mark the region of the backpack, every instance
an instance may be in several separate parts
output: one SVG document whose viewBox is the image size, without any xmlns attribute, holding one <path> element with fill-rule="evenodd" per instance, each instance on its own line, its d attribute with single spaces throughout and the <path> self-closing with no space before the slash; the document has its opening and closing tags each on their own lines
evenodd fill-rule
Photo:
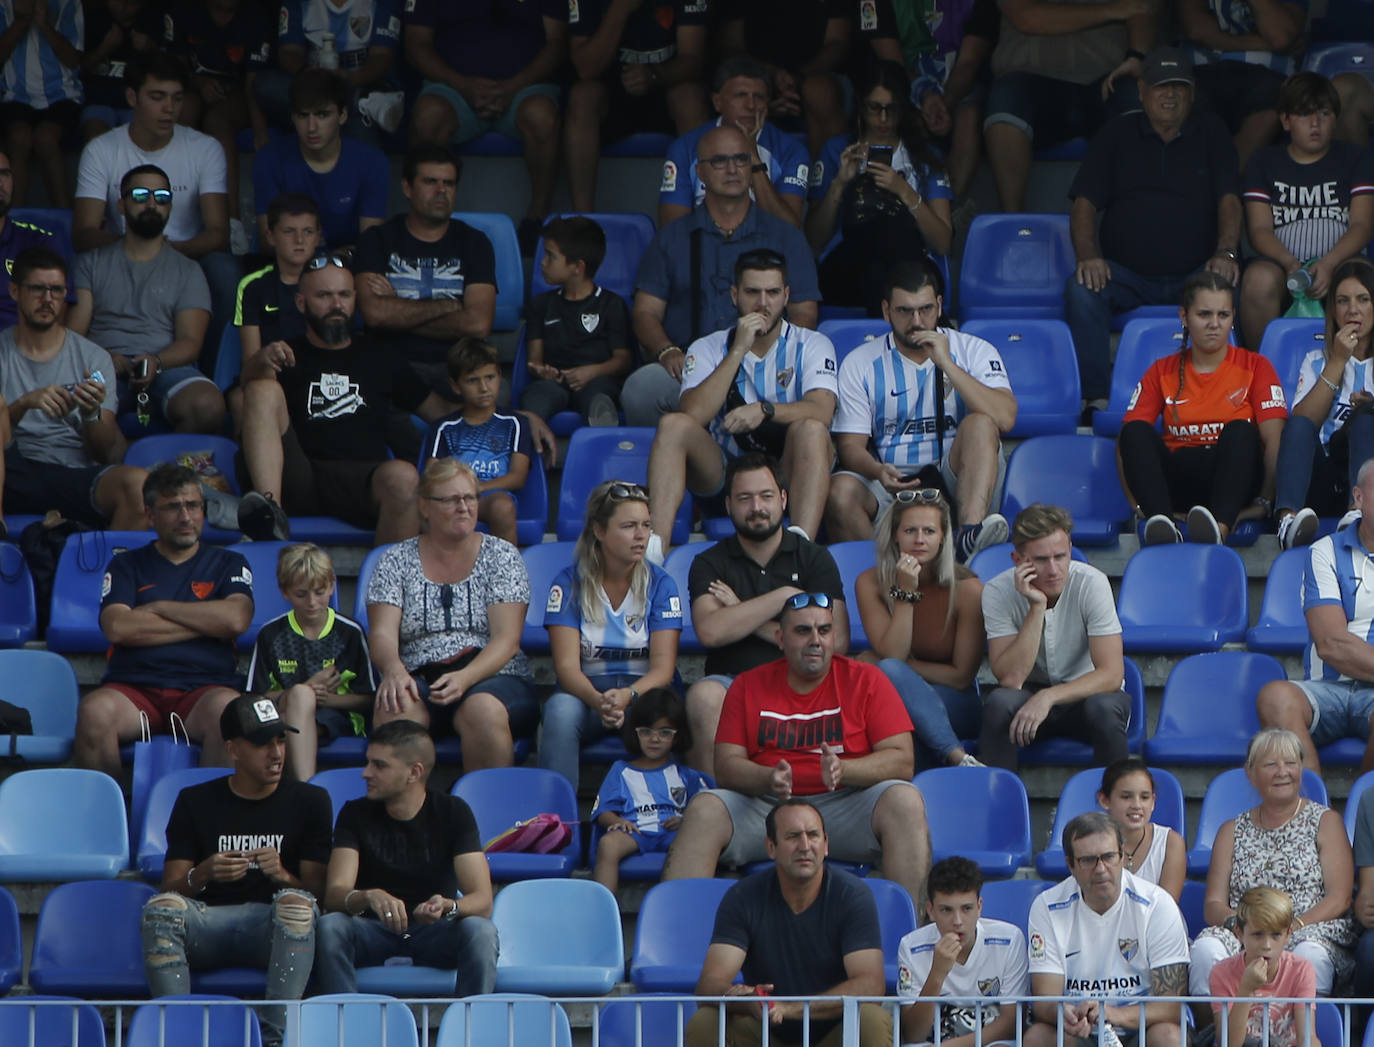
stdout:
<svg viewBox="0 0 1374 1047">
<path fill-rule="evenodd" d="M 32 577 L 38 615 L 37 628 L 40 634 L 44 633 L 49 619 L 57 565 L 68 538 L 72 535 L 91 530 L 89 526 L 76 521 L 59 518 L 55 524 L 49 525 L 46 518 L 30 524 L 21 532 L 18 544 Z"/>
<path fill-rule="evenodd" d="M 557 814 L 541 813 L 527 820 L 519 821 L 510 829 L 487 842 L 484 849 L 488 853 L 515 852 L 547 854 L 561 851 L 571 840 L 572 830 Z"/>
</svg>

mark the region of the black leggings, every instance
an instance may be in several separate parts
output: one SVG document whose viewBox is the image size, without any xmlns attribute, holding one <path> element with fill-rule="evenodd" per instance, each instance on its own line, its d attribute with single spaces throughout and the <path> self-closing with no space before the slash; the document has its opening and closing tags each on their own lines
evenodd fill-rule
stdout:
<svg viewBox="0 0 1374 1047">
<path fill-rule="evenodd" d="M 1226 424 L 1214 445 L 1203 447 L 1183 447 L 1170 451 L 1152 424 L 1142 421 L 1127 422 L 1121 429 L 1118 444 L 1125 481 L 1145 516 L 1170 515 L 1200 504 L 1209 508 L 1219 523 L 1232 528 L 1239 513 L 1259 493 L 1263 477 L 1262 445 L 1257 427 L 1251 422 L 1238 420 Z"/>
</svg>

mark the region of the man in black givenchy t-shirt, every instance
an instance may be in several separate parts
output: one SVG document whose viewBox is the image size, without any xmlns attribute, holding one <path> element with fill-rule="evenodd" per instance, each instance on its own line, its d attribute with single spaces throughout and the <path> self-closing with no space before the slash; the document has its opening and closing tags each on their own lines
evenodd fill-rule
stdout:
<svg viewBox="0 0 1374 1047">
<path fill-rule="evenodd" d="M 331 912 L 320 920 L 316 980 L 320 992 L 355 992 L 357 967 L 380 965 L 393 956 L 409 956 L 418 965 L 457 970 L 456 996 L 491 992 L 496 982 L 497 932 L 491 919 L 493 892 L 488 865 L 470 808 L 462 799 L 426 789 L 435 761 L 434 743 L 425 727 L 405 719 L 388 722 L 372 734 L 362 775 L 366 783 L 366 798 L 347 803 L 339 814 L 327 876 L 325 906 Z"/>
<path fill-rule="evenodd" d="M 249 965 L 267 970 L 266 999 L 300 999 L 310 974 L 315 950 L 315 898 L 323 893 L 330 838 L 331 806 L 328 794 L 318 786 L 283 779 L 285 725 L 271 699 L 243 694 L 224 707 L 219 726 L 234 769 L 231 775 L 181 790 L 167 825 L 167 852 L 160 892 L 143 908 L 142 937 L 147 980 L 153 997 L 190 992 L 190 970 Z M 284 1009 L 270 1007 L 262 1017 L 280 1034 Z"/>
<path fill-rule="evenodd" d="M 416 499 L 418 476 L 412 460 L 388 459 L 387 420 L 393 405 L 433 421 L 449 409 L 390 349 L 353 332 L 354 276 L 331 258 L 321 258 L 302 272 L 297 301 L 308 325 L 305 338 L 266 344 L 253 360 L 245 362 L 243 456 L 250 492 L 240 501 L 240 527 L 251 540 L 288 539 L 287 514 L 337 516 L 363 527 L 376 527 L 378 544 L 403 540 L 419 533 Z"/>
</svg>

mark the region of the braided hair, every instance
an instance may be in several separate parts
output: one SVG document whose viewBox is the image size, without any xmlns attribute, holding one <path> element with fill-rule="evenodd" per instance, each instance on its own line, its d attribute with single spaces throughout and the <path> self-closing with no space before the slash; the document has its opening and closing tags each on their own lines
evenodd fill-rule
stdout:
<svg viewBox="0 0 1374 1047">
<path fill-rule="evenodd" d="M 1181 294 L 1181 306 L 1185 312 L 1193 305 L 1198 295 L 1205 291 L 1223 292 L 1234 299 L 1234 289 L 1230 282 L 1218 274 L 1205 270 L 1194 274 L 1185 281 Z M 1178 355 L 1178 383 L 1172 406 L 1173 410 L 1175 428 L 1181 428 L 1180 415 L 1178 405 L 1182 398 L 1185 382 L 1185 365 L 1190 353 L 1190 337 L 1186 321 L 1183 320 L 1183 344 Z"/>
</svg>

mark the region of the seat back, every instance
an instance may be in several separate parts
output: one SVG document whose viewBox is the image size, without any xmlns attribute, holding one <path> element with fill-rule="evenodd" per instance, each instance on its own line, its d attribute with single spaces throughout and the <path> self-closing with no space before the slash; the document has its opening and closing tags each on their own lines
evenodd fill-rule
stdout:
<svg viewBox="0 0 1374 1047">
<path fill-rule="evenodd" d="M 898 974 L 897 955 L 898 947 L 903 937 L 917 928 L 917 916 L 913 901 L 906 889 L 892 880 L 865 877 L 863 881 L 873 894 L 878 914 L 884 960 L 887 992 L 896 992 Z"/>
<path fill-rule="evenodd" d="M 41 906 L 36 927 L 29 976 L 30 985 L 42 992 L 69 993 L 87 998 L 139 998 L 147 995 L 140 930 L 141 907 L 156 893 L 150 885 L 132 880 L 111 880 L 60 884 L 49 893 Z"/>
<path fill-rule="evenodd" d="M 523 263 L 515 224 L 509 215 L 503 213 L 481 212 L 454 212 L 451 217 L 462 221 L 486 235 L 493 248 L 497 289 L 493 325 L 495 331 L 513 331 L 519 326 L 525 301 L 525 289 Z"/>
<path fill-rule="evenodd" d="M 1242 641 L 1249 622 L 1248 578 L 1242 558 L 1230 547 L 1187 543 L 1144 547 L 1134 554 L 1124 570 L 1118 597 L 1118 615 L 1122 624 L 1124 649 L 1128 652 L 1185 652 L 1216 651 L 1225 643 Z M 1190 579 L 1188 599 L 1180 599 L 1180 585 Z"/>
<path fill-rule="evenodd" d="M 277 562 L 282 549 L 292 543 L 271 541 L 257 542 L 244 541 L 227 547 L 245 558 L 255 583 L 253 589 L 253 615 L 248 629 L 239 637 L 238 646 L 245 651 L 251 649 L 262 627 L 272 620 L 291 611 L 291 606 L 277 584 Z M 337 580 L 330 596 L 330 606 L 336 611 L 340 610 Z"/>
<path fill-rule="evenodd" d="M 1266 327 L 1260 345 L 1260 353 L 1269 359 L 1279 377 L 1287 398 L 1290 409 L 1293 405 L 1302 362 L 1311 351 L 1323 351 L 1325 344 L 1325 320 L 1321 318 L 1277 318 Z"/>
<path fill-rule="evenodd" d="M 1024 935 L 1027 931 L 1028 914 L 1035 897 L 1054 885 L 1054 881 L 1021 879 L 990 881 L 984 883 L 981 890 L 983 905 L 982 915 L 986 918 L 1002 920 L 1019 928 Z"/>
<path fill-rule="evenodd" d="M 591 218 L 600 225 L 606 237 L 606 254 L 593 279 L 596 284 L 619 295 L 629 303 L 633 300 L 636 276 L 640 261 L 656 230 L 653 220 L 647 215 L 640 213 L 584 213 L 583 217 Z M 530 294 L 531 298 L 552 289 L 542 276 L 541 264 L 546 250 L 542 234 L 536 245 L 532 266 Z M 572 212 L 557 217 L 575 217 Z"/>
<path fill-rule="evenodd" d="M 74 856 L 89 856 L 107 866 L 118 860 L 106 874 L 112 877 L 128 865 L 129 841 L 123 793 L 118 783 L 103 772 L 74 768 L 38 768 L 17 772 L 0 783 L 0 870 L 10 870 L 10 862 L 24 858 L 40 867 L 51 861 L 52 879 L 72 879 L 63 868 L 64 859 Z"/>
<path fill-rule="evenodd" d="M 50 623 L 45 639 L 49 650 L 65 653 L 105 651 L 108 645 L 99 625 L 102 580 L 111 559 L 117 552 L 144 546 L 156 537 L 149 531 L 91 531 L 70 535 L 59 558 L 54 577 Z"/>
<path fill-rule="evenodd" d="M 136 855 L 136 865 L 145 878 L 153 882 L 160 882 L 165 861 L 167 846 L 166 830 L 173 806 L 184 788 L 231 774 L 233 769 L 218 767 L 194 767 L 171 772 L 153 783 L 147 797 L 147 807 L 134 822 L 139 828 Z"/>
<path fill-rule="evenodd" d="M 436 1047 L 481 1047 L 505 1044 L 539 1044 L 548 1047 L 571 1047 L 571 1032 L 569 1020 L 563 1007 L 538 995 L 517 993 L 473 995 L 452 1003 L 445 1009 L 437 1034 Z"/>
<path fill-rule="evenodd" d="M 386 1047 L 418 1047 L 418 1032 L 413 1014 L 407 1006 L 385 995 L 358 993 L 320 994 L 300 1004 L 300 1032 L 298 1038 L 293 1036 L 289 1021 L 285 1047 L 377 1047 L 385 1041 Z"/>
<path fill-rule="evenodd" d="M 1082 396 L 1077 360 L 1071 332 L 1062 319 L 972 319 L 962 327 L 965 334 L 981 338 L 993 344 L 999 351 L 1017 401 L 1017 420 L 1007 436 L 1018 438 L 1057 433 L 1074 433 L 1078 423 Z"/>
<path fill-rule="evenodd" d="M 238 448 L 235 442 L 225 437 L 201 434 L 163 433 L 144 436 L 129 443 L 123 464 L 149 469 L 163 462 L 176 462 L 180 456 L 210 453 L 213 464 L 224 476 L 232 492 L 239 490 L 236 472 L 235 458 Z"/>
<path fill-rule="evenodd" d="M 361 775 L 361 768 L 354 766 L 333 768 L 318 772 L 309 779 L 310 783 L 324 788 L 330 797 L 334 822 L 336 821 L 344 804 L 354 799 L 363 798 L 366 794 L 366 785 Z"/>
<path fill-rule="evenodd" d="M 1103 768 L 1094 767 L 1076 773 L 1066 782 L 1061 791 L 1046 849 L 1036 857 L 1036 866 L 1041 875 L 1052 881 L 1070 875 L 1062 846 L 1062 835 L 1069 821 L 1080 814 L 1101 810 L 1097 797 L 1102 781 Z M 1150 820 L 1157 825 L 1173 829 L 1183 835 L 1185 831 L 1184 798 L 1180 781 L 1170 772 L 1162 768 L 1150 768 L 1155 790 L 1155 808 Z"/>
<path fill-rule="evenodd" d="M 1192 763 L 1239 763 L 1244 760 L 1250 738 L 1260 729 L 1254 699 L 1263 684 L 1288 678 L 1281 664 L 1271 656 L 1250 652 L 1224 651 L 1189 656 L 1178 661 L 1170 672 L 1164 688 L 1155 734 L 1146 743 L 1146 752 L 1151 762 Z"/>
<path fill-rule="evenodd" d="M 1194 844 L 1194 852 L 1205 849 L 1209 852 L 1221 825 L 1260 803 L 1260 796 L 1249 780 L 1243 767 L 1229 769 L 1216 776 L 1208 786 L 1201 805 Z M 1313 771 L 1303 768 L 1300 792 L 1303 797 L 1324 805 L 1328 803 L 1328 794 L 1322 779 Z"/>
<path fill-rule="evenodd" d="M 1255 626 L 1247 631 L 1246 644 L 1250 649 L 1272 653 L 1301 653 L 1309 643 L 1310 636 L 1303 608 L 1303 581 L 1309 554 L 1308 548 L 1294 548 L 1282 552 L 1271 563 L 1266 581 L 1258 620 Z"/>
<path fill-rule="evenodd" d="M 1096 413 L 1093 420 L 1093 432 L 1100 436 L 1115 437 L 1118 433 L 1136 387 L 1147 369 L 1158 359 L 1181 350 L 1184 336 L 1177 318 L 1133 319 L 1125 325 L 1118 345 L 1113 367 L 1107 408 Z"/>
<path fill-rule="evenodd" d="M 656 999 L 650 995 L 621 997 L 602 1006 L 599 1016 L 599 1043 L 604 1047 L 678 1047 L 680 1042 L 679 1030 L 684 1029 L 687 1021 L 697 1009 L 694 1002 Z"/>
<path fill-rule="evenodd" d="M 1037 501 L 1064 507 L 1074 518 L 1074 542 L 1083 542 L 1090 530 L 1095 543 L 1109 535 L 1114 540 L 1121 524 L 1130 520 L 1132 510 L 1119 483 L 1114 442 L 1102 437 L 1072 434 L 1037 436 L 1020 443 L 1013 451 L 1007 464 L 1001 512 L 1010 521 L 1023 509 Z"/>
<path fill-rule="evenodd" d="M 0 1000 L 0 1042 L 10 1047 L 104 1047 L 107 1042 L 102 1018 L 97 1008 L 70 996 L 31 995 L 14 999 Z"/>
<path fill-rule="evenodd" d="M 1183 885 L 1178 904 L 1181 914 L 1184 918 L 1189 939 L 1195 938 L 1207 924 L 1204 912 L 1206 885 L 1203 881 L 1187 880 Z"/>
<path fill-rule="evenodd" d="M 23 968 L 23 942 L 17 905 L 13 896 L 8 890 L 0 887 L 0 996 L 7 992 L 21 979 Z"/>
<path fill-rule="evenodd" d="M 844 583 L 845 600 L 850 632 L 849 653 L 867 650 L 872 646 L 866 634 L 859 611 L 855 588 L 857 577 L 864 571 L 876 565 L 876 555 L 873 541 L 849 541 L 832 543 L 828 547 Z"/>
<path fill-rule="evenodd" d="M 982 767 L 940 767 L 921 772 L 912 781 L 924 796 L 934 860 L 957 854 L 974 858 L 986 872 L 1009 876 L 1019 866 L 1029 861 L 1032 848 L 1028 799 L 1024 785 L 1016 775 L 1000 768 Z M 1005 860 L 996 863 L 973 855 L 980 854 L 1004 854 Z"/>
<path fill-rule="evenodd" d="M 575 859 L 581 854 L 580 817 L 572 785 L 563 775 L 550 770 L 526 767 L 509 767 L 470 771 L 457 780 L 450 791 L 471 807 L 483 846 L 518 822 L 540 813 L 554 813 L 573 828 L 572 837 L 560 854 Z"/>
<path fill-rule="evenodd" d="M 242 370 L 242 342 L 240 328 L 233 323 L 226 323 L 223 330 L 217 354 L 212 379 L 222 392 L 228 389 L 240 375 Z"/>
<path fill-rule="evenodd" d="M 64 257 L 70 263 L 74 258 L 74 249 L 72 233 L 73 219 L 72 209 L 66 208 L 14 207 L 9 212 L 9 219 L 15 223 L 25 223 L 51 233 L 53 238 L 51 247 Z"/>
<path fill-rule="evenodd" d="M 646 485 L 649 453 L 655 432 L 653 428 L 617 427 L 582 427 L 570 437 L 561 480 L 556 533 L 560 541 L 575 541 L 582 530 L 588 496 L 597 485 L 608 480 L 621 480 L 642 485 Z M 687 542 L 691 516 L 691 496 L 684 496 L 683 503 L 674 522 L 671 544 L 678 545 Z"/>
<path fill-rule="evenodd" d="M 186 994 L 159 998 L 158 1002 L 140 1006 L 133 1013 L 124 1043 L 128 1047 L 171 1047 L 178 1044 L 187 1047 L 261 1047 L 261 1030 L 254 1011 L 231 996 Z"/>
<path fill-rule="evenodd" d="M 16 754 L 37 762 L 61 763 L 69 757 L 75 731 L 79 689 L 75 672 L 69 660 L 52 651 L 15 649 L 0 651 L 0 681 L 11 681 L 10 685 L 0 685 L 0 698 L 29 710 L 33 727 L 33 734 L 14 737 Z M 0 745 L 8 750 L 10 736 L 0 735 Z"/>
<path fill-rule="evenodd" d="M 960 313 L 965 320 L 1009 316 L 1017 318 L 1062 318 L 1064 284 L 1076 265 L 1066 214 L 982 214 L 972 221 L 964 250 L 959 286 Z"/>
<path fill-rule="evenodd" d="M 579 879 L 525 880 L 507 885 L 497 894 L 491 918 L 498 928 L 501 945 L 498 966 L 619 966 L 623 975 L 624 953 L 618 902 L 609 890 L 595 881 Z"/>
<path fill-rule="evenodd" d="M 630 966 L 630 977 L 639 991 L 693 992 L 710 942 L 716 909 L 733 881 L 716 878 L 693 878 L 658 882 L 647 891 L 640 905 Z"/>
<path fill-rule="evenodd" d="M 1326 43 L 1308 49 L 1303 68 L 1309 71 L 1318 72 L 1329 79 L 1344 73 L 1356 73 L 1374 82 L 1374 44 L 1357 39 L 1350 42 Z M 1321 22 L 1328 32 L 1338 31 L 1337 26 L 1332 24 L 1341 10 L 1348 7 L 1353 11 L 1365 5 L 1358 3 L 1331 4 L 1325 19 L 1315 20 Z M 1363 25 L 1367 25 L 1371 15 L 1365 13 Z M 1355 15 L 1357 21 L 1361 16 Z"/>
<path fill-rule="evenodd" d="M 699 653 L 704 650 L 691 619 L 691 597 L 689 589 L 689 581 L 691 565 L 696 556 L 705 549 L 710 547 L 709 543 L 690 543 L 677 546 L 665 557 L 664 567 L 677 585 L 682 609 L 682 630 L 679 641 L 679 652 L 683 654 Z M 854 616 L 851 611 L 851 628 Z"/>
<path fill-rule="evenodd" d="M 818 326 L 818 331 L 831 339 L 838 366 L 850 352 L 869 341 L 883 338 L 891 330 L 891 326 L 886 320 L 870 318 L 861 319 L 835 319 L 823 320 Z"/>
<path fill-rule="evenodd" d="M 26 562 L 17 545 L 7 542 L 0 542 L 0 648 L 19 647 L 35 638 L 38 611 L 32 575 Z"/>
<path fill-rule="evenodd" d="M 1359 776 L 1351 786 L 1344 805 L 1344 820 L 1349 840 L 1353 846 L 1358 818 L 1359 807 L 1364 794 L 1374 782 L 1374 771 L 1369 771 Z"/>
<path fill-rule="evenodd" d="M 367 603 L 366 596 L 368 583 L 377 563 L 385 552 L 393 546 L 388 544 L 375 547 L 366 554 L 360 567 L 356 586 L 353 618 L 366 630 L 371 629 L 367 613 Z"/>
<path fill-rule="evenodd" d="M 521 649 L 528 654 L 546 653 L 549 649 L 549 637 L 544 625 L 544 617 L 553 580 L 564 569 L 573 564 L 574 542 L 556 542 L 531 545 L 521 551 L 529 578 L 530 595 L 522 635 Z"/>
</svg>

